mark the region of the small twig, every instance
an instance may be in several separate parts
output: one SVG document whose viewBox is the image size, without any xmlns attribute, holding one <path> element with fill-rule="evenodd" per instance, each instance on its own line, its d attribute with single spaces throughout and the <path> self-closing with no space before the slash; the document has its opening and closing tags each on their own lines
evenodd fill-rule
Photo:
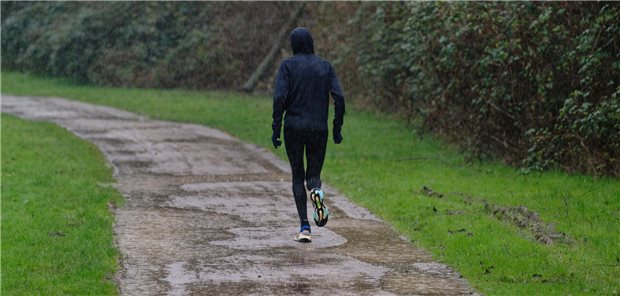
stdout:
<svg viewBox="0 0 620 296">
<path fill-rule="evenodd" d="M 510 118 L 514 120 L 516 120 L 515 117 L 510 114 L 502 109 L 498 107 L 498 106 L 491 102 L 486 102 L 495 109 L 504 114 Z"/>
<path fill-rule="evenodd" d="M 596 49 L 596 47 L 602 32 L 605 27 L 606 26 L 601 25 L 601 28 L 600 28 L 594 43 L 593 44 L 592 49 L 590 55 L 591 57 Z"/>
<path fill-rule="evenodd" d="M 504 242 L 504 243 L 503 245 L 506 252 L 506 254 L 510 256 L 511 255 L 508 249 L 507 245 L 508 244 Z"/>
<path fill-rule="evenodd" d="M 505 141 L 503 141 L 496 137 L 492 135 L 488 135 L 490 138 L 501 144 L 506 148 L 512 149 L 513 151 L 518 152 L 518 149 L 510 145 Z"/>
<path fill-rule="evenodd" d="M 568 217 L 568 205 L 566 195 L 563 195 L 563 199 L 565 206 L 565 216 Z"/>
<path fill-rule="evenodd" d="M 601 184 L 597 186 L 590 190 L 585 192 L 578 196 L 580 197 L 584 197 L 584 196 L 593 192 L 599 189 L 605 185 L 606 184 Z"/>
</svg>

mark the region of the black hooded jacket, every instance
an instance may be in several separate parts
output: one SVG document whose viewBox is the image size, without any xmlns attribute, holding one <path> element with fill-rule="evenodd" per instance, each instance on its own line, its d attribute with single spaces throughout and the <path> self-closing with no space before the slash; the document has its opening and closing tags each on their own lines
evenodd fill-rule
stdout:
<svg viewBox="0 0 620 296">
<path fill-rule="evenodd" d="M 333 125 L 334 133 L 339 133 L 343 124 L 343 118 L 345 111 L 344 95 L 334 70 L 330 63 L 314 55 L 314 49 L 313 40 L 309 31 L 305 28 L 297 28 L 291 32 L 289 40 L 294 54 L 295 55 L 282 61 L 279 68 L 275 82 L 273 102 L 273 121 L 272 126 L 274 134 L 280 135 L 283 114 L 285 114 L 284 123 L 286 128 L 305 130 L 328 131 L 327 125 L 330 92 L 334 100 L 335 114 Z"/>
</svg>

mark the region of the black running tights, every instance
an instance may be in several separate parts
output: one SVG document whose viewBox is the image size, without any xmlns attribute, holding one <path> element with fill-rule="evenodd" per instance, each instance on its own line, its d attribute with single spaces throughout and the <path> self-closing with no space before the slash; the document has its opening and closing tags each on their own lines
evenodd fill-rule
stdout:
<svg viewBox="0 0 620 296">
<path fill-rule="evenodd" d="M 285 127 L 284 132 L 284 138 L 287 155 L 292 169 L 292 188 L 295 201 L 301 225 L 309 225 L 307 215 L 307 198 L 306 189 L 310 190 L 316 188 L 321 188 L 321 183 L 320 176 L 324 160 L 326 150 L 328 131 L 314 131 L 290 129 Z M 304 170 L 304 149 L 308 167 Z M 304 180 L 306 183 L 306 188 L 304 186 Z"/>
</svg>

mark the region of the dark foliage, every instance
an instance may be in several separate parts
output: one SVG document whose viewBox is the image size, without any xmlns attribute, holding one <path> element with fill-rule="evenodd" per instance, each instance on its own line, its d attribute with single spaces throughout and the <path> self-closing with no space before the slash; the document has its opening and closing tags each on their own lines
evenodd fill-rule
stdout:
<svg viewBox="0 0 620 296">
<path fill-rule="evenodd" d="M 118 86 L 208 88 L 234 87 L 241 83 L 254 68 L 268 49 L 263 45 L 272 43 L 272 32 L 276 30 L 286 21 L 291 5 L 286 3 L 159 2 L 2 2 L 2 65 L 7 68 L 47 75 L 68 77 L 81 82 Z"/>
<path fill-rule="evenodd" d="M 570 172 L 620 176 L 620 4 L 599 2 L 490 2 L 468 3 L 412 2 L 349 3 L 309 3 L 300 24 L 310 27 L 315 36 L 317 53 L 333 62 L 349 99 L 354 98 L 360 105 L 402 115 L 451 140 L 480 158 L 495 157 L 528 170 L 560 169 Z M 237 88 L 248 77 L 269 49 L 276 34 L 294 7 L 294 3 L 262 2 L 2 2 L 2 66 L 10 69 L 71 78 L 78 81 L 115 86 L 207 88 Z M 267 90 L 273 83 L 271 74 L 258 85 Z M 285 46 L 281 56 L 290 54 Z"/>
<path fill-rule="evenodd" d="M 366 90 L 382 110 L 391 110 L 396 107 L 410 117 L 422 116 L 425 126 L 459 143 L 481 157 L 487 155 L 499 157 L 512 164 L 523 165 L 527 170 L 557 167 L 570 172 L 576 171 L 594 174 L 620 175 L 620 5 L 616 3 L 519 3 L 387 3 L 362 5 L 354 22 L 364 29 L 352 41 L 358 43 L 358 64 L 367 77 L 374 81 L 372 89 Z"/>
</svg>

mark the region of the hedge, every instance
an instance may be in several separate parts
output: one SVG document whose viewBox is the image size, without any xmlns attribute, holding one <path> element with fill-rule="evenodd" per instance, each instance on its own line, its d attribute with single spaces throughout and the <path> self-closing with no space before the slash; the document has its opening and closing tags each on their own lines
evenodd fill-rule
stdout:
<svg viewBox="0 0 620 296">
<path fill-rule="evenodd" d="M 309 3 L 300 24 L 310 27 L 316 38 L 317 52 L 334 63 L 350 100 L 362 107 L 398 114 L 459 145 L 477 159 L 497 158 L 528 171 L 557 168 L 570 172 L 620 176 L 620 3 L 590 2 L 403 2 L 347 3 Z M 2 66 L 9 69 L 71 78 L 77 81 L 103 85 L 171 88 L 237 88 L 246 80 L 274 42 L 273 37 L 286 21 L 295 3 L 269 2 L 6 2 L 2 4 Z M 259 86 L 268 91 L 274 75 L 266 74 Z M 286 46 L 282 48 L 281 57 L 290 54 Z"/>
</svg>

